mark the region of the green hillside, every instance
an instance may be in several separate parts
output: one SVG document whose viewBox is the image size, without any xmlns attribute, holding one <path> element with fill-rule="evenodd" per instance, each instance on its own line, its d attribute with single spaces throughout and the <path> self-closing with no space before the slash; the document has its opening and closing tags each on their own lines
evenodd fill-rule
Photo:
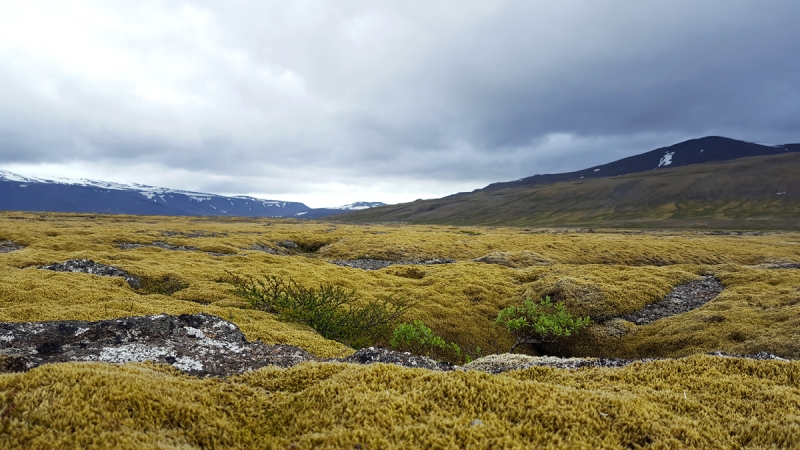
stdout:
<svg viewBox="0 0 800 450">
<path fill-rule="evenodd" d="M 710 163 L 604 178 L 477 192 L 347 213 L 336 217 L 336 221 L 357 222 L 380 222 L 395 221 L 432 224 L 537 226 L 725 228 L 748 229 L 800 229 L 800 153 L 740 158 L 720 163 Z"/>
</svg>

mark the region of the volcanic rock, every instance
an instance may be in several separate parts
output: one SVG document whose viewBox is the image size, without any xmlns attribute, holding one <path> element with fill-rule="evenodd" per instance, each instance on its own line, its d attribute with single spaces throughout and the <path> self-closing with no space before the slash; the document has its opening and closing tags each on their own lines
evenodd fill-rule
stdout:
<svg viewBox="0 0 800 450">
<path fill-rule="evenodd" d="M 39 267 L 40 269 L 64 272 L 87 273 L 102 276 L 116 276 L 123 277 L 132 288 L 137 289 L 141 288 L 141 280 L 137 277 L 133 276 L 118 268 L 94 262 L 93 260 L 80 259 L 78 260 L 72 260 L 60 263 L 56 263 Z"/>
<path fill-rule="evenodd" d="M 651 304 L 632 314 L 621 318 L 638 325 L 646 325 L 660 319 L 688 312 L 703 305 L 717 296 L 724 290 L 724 286 L 712 276 L 707 276 L 700 280 L 696 280 L 677 286 L 661 301 Z"/>
</svg>

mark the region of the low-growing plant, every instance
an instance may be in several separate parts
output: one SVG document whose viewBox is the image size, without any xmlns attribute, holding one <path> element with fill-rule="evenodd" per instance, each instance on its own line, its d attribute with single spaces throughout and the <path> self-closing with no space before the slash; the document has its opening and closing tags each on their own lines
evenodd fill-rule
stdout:
<svg viewBox="0 0 800 450">
<path fill-rule="evenodd" d="M 139 285 L 137 292 L 143 295 L 156 294 L 160 294 L 169 296 L 179 291 L 188 288 L 190 284 L 180 277 L 173 275 L 164 275 L 159 277 L 147 276 L 143 276 L 139 278 Z"/>
<path fill-rule="evenodd" d="M 466 358 L 468 363 L 469 356 L 464 354 L 459 345 L 454 342 L 448 343 L 441 337 L 436 334 L 420 320 L 416 320 L 412 323 L 399 323 L 394 330 L 390 345 L 394 348 L 404 351 L 408 351 L 417 355 L 422 355 L 439 359 L 444 359 L 460 363 Z"/>
<path fill-rule="evenodd" d="M 579 331 L 590 323 L 590 317 L 574 318 L 567 312 L 563 302 L 553 304 L 549 295 L 537 303 L 527 298 L 522 306 L 510 306 L 500 311 L 495 323 L 506 327 L 515 336 L 515 342 L 509 351 L 511 354 L 520 344 L 538 344 L 555 342 L 559 338 L 568 336 Z"/>
<path fill-rule="evenodd" d="M 283 319 L 306 324 L 326 338 L 335 340 L 355 348 L 365 347 L 378 341 L 388 335 L 392 325 L 398 321 L 412 305 L 405 300 L 391 297 L 364 303 L 354 291 L 335 284 L 322 283 L 315 287 L 306 287 L 289 278 L 285 279 L 270 274 L 261 278 L 250 278 L 244 279 L 231 274 L 230 283 L 234 286 L 236 294 L 246 298 L 254 308 L 277 314 Z"/>
</svg>

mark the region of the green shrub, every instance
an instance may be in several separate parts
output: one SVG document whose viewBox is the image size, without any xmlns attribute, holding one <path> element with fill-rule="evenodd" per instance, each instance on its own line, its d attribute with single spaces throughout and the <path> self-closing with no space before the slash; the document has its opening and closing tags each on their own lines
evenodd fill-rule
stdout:
<svg viewBox="0 0 800 450">
<path fill-rule="evenodd" d="M 390 344 L 392 347 L 402 351 L 408 351 L 414 354 L 448 360 L 452 362 L 461 363 L 465 358 L 468 363 L 470 359 L 468 355 L 464 355 L 459 345 L 453 342 L 448 344 L 444 339 L 437 335 L 420 320 L 416 320 L 412 323 L 401 323 L 396 326 Z"/>
<path fill-rule="evenodd" d="M 575 319 L 566 310 L 563 302 L 553 304 L 548 295 L 538 303 L 533 302 L 528 297 L 522 306 L 511 306 L 500 311 L 495 323 L 506 327 L 514 336 L 516 341 L 508 352 L 512 353 L 520 344 L 538 344 L 554 342 L 559 338 L 568 336 L 579 331 L 590 323 L 589 317 Z"/>
<path fill-rule="evenodd" d="M 283 319 L 303 323 L 311 327 L 324 337 L 338 341 L 356 348 L 364 347 L 374 343 L 387 336 L 392 326 L 411 306 L 408 302 L 391 297 L 357 306 L 361 302 L 355 291 L 347 290 L 341 286 L 323 283 L 315 287 L 304 287 L 291 278 L 286 280 L 276 276 L 265 276 L 260 279 L 244 279 L 231 275 L 230 283 L 234 286 L 236 294 L 247 299 L 254 308 L 277 314 Z"/>
</svg>

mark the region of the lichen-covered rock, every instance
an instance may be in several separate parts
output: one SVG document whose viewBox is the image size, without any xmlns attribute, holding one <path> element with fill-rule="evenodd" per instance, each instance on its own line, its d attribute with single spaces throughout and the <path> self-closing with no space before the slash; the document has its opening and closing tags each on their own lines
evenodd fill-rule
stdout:
<svg viewBox="0 0 800 450">
<path fill-rule="evenodd" d="M 276 242 L 276 245 L 287 249 L 297 249 L 298 247 L 297 243 L 293 241 L 289 240 L 282 240 L 284 241 L 280 241 Z"/>
<path fill-rule="evenodd" d="M 164 314 L 154 316 L 132 317 L 94 322 L 72 321 L 0 323 L 0 373 L 24 371 L 48 363 L 86 361 L 99 361 L 113 363 L 142 362 L 149 361 L 168 364 L 188 374 L 199 376 L 226 376 L 260 368 L 269 365 L 288 367 L 307 361 L 324 361 L 362 364 L 383 363 L 434 370 L 454 370 L 454 365 L 411 354 L 373 347 L 362 349 L 348 357 L 340 359 L 321 359 L 298 347 L 287 345 L 268 345 L 259 341 L 249 342 L 237 326 L 216 316 L 201 313 L 176 316 Z"/>
<path fill-rule="evenodd" d="M 661 301 L 648 305 L 643 309 L 632 314 L 621 317 L 625 320 L 640 325 L 646 325 L 662 318 L 669 317 L 688 312 L 701 306 L 717 297 L 724 289 L 723 285 L 712 276 L 707 276 L 702 279 L 693 281 L 677 286 Z"/>
<path fill-rule="evenodd" d="M 512 370 L 519 370 L 537 366 L 541 366 L 566 369 L 575 369 L 585 367 L 622 367 L 632 363 L 634 360 L 599 358 L 563 358 L 552 356 L 532 356 L 520 354 L 508 354 L 503 354 L 489 355 L 475 360 L 465 365 L 464 368 L 470 370 L 476 370 L 494 374 L 500 373 Z"/>
<path fill-rule="evenodd" d="M 0 240 L 0 253 L 8 253 L 14 251 L 19 250 L 23 248 L 23 246 L 19 244 L 9 240 Z"/>
<path fill-rule="evenodd" d="M 363 269 L 364 270 L 379 270 L 394 265 L 428 265 L 451 264 L 457 261 L 450 259 L 433 258 L 434 259 L 401 261 L 395 261 L 372 259 L 340 260 L 331 260 L 330 263 L 346 267 Z"/>
<path fill-rule="evenodd" d="M 141 248 L 146 247 L 155 247 L 160 248 L 165 250 L 178 251 L 195 251 L 199 249 L 197 247 L 187 246 L 178 246 L 172 245 L 162 241 L 155 241 L 151 244 L 125 243 L 119 244 L 119 248 L 125 250 Z"/>
<path fill-rule="evenodd" d="M 92 260 L 81 259 L 62 262 L 39 267 L 41 269 L 62 272 L 67 272 L 84 273 L 102 276 L 116 276 L 123 277 L 132 288 L 137 289 L 141 287 L 141 280 L 116 267 L 97 263 Z"/>
<path fill-rule="evenodd" d="M 272 365 L 287 367 L 306 361 L 319 360 L 306 351 L 294 346 L 282 345 L 267 345 L 260 342 L 248 342 L 236 325 L 212 315 L 200 314 L 173 316 L 163 314 L 154 316 L 133 317 L 95 322 L 73 321 L 10 323 L 0 323 L 0 369 L 7 371 L 27 370 L 46 363 L 81 361 L 97 361 L 118 363 L 150 361 L 169 364 L 186 373 L 199 376 L 224 376 Z"/>
<path fill-rule="evenodd" d="M 264 252 L 269 254 L 278 255 L 285 255 L 285 253 L 284 252 L 280 252 L 276 250 L 269 246 L 262 244 L 253 244 L 247 249 L 251 250 Z"/>
<path fill-rule="evenodd" d="M 356 363 L 361 364 L 384 363 L 399 365 L 407 367 L 446 371 L 454 370 L 457 366 L 446 362 L 438 362 L 426 357 L 414 355 L 408 352 L 401 352 L 393 351 L 381 348 L 370 347 L 359 350 L 349 357 L 343 359 L 342 362 Z"/>
</svg>

